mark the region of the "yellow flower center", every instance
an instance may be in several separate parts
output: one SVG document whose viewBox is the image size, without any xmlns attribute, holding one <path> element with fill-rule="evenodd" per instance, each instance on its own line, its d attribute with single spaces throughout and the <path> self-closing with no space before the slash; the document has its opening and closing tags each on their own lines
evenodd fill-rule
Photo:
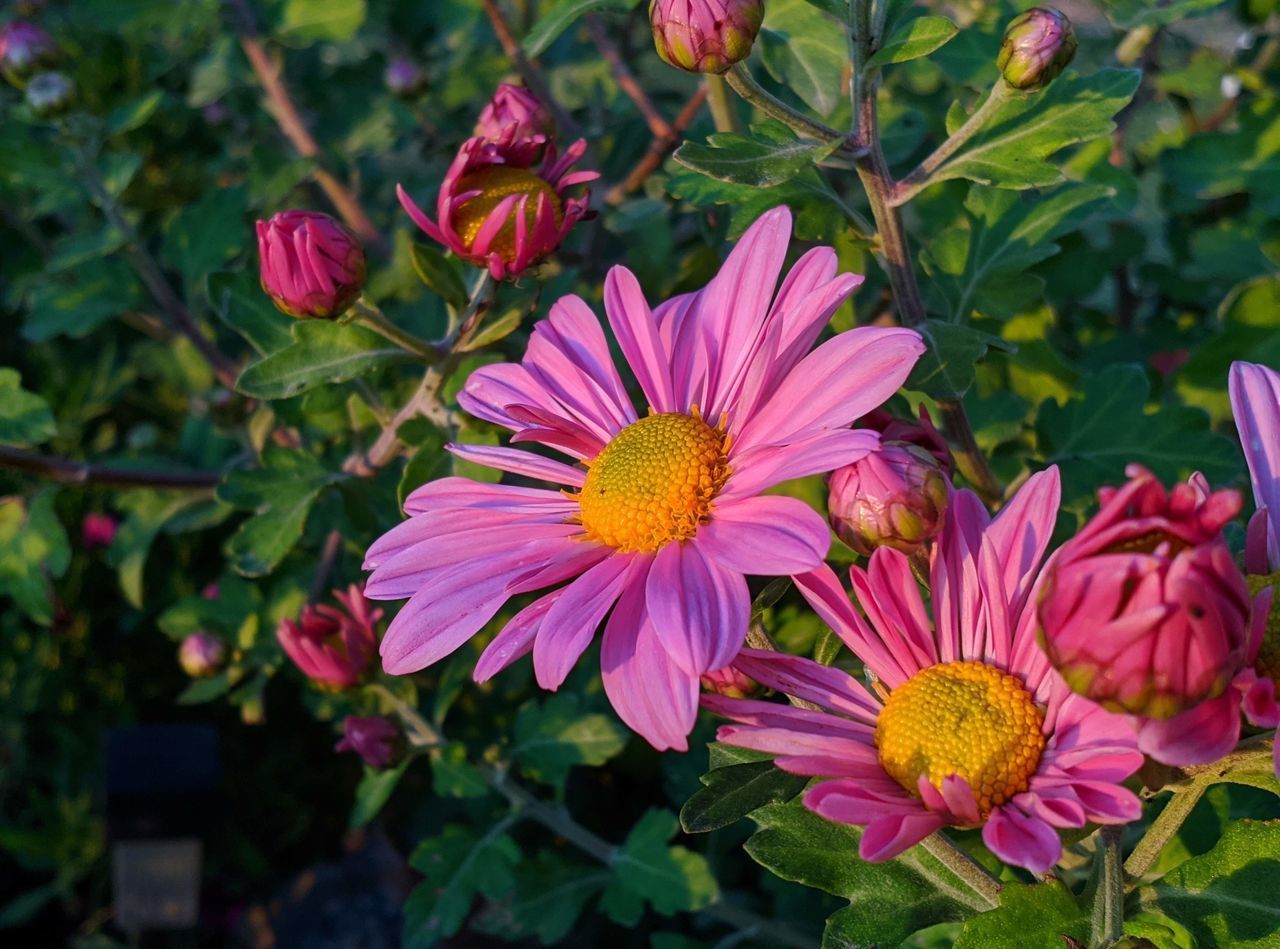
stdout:
<svg viewBox="0 0 1280 949">
<path fill-rule="evenodd" d="M 955 774 L 966 780 L 973 791 L 982 820 L 992 809 L 1027 789 L 1046 744 L 1042 731 L 1043 717 L 1021 680 L 981 661 L 957 661 L 927 667 L 891 692 L 877 722 L 875 739 L 883 769 L 911 793 L 918 796 L 917 780 L 922 774 L 938 789 L 947 776 Z"/>
<path fill-rule="evenodd" d="M 1262 643 L 1254 667 L 1258 674 L 1271 679 L 1280 685 L 1280 587 L 1278 587 L 1267 619 Z M 1254 598 L 1266 587 L 1276 587 L 1280 582 L 1280 572 L 1262 576 L 1248 576 L 1248 581 L 1251 594 Z"/>
<path fill-rule="evenodd" d="M 620 431 L 591 463 L 579 500 L 583 525 L 589 538 L 624 551 L 654 552 L 670 542 L 690 538 L 711 513 L 711 504 L 730 473 L 726 457 L 728 439 L 722 431 L 712 427 L 695 414 L 664 413 L 643 418 Z"/>
<path fill-rule="evenodd" d="M 460 193 L 479 189 L 482 193 L 454 208 L 453 221 L 455 230 L 468 250 L 472 248 L 480 229 L 493 211 L 504 199 L 512 195 L 529 195 L 524 211 L 525 225 L 529 233 L 533 233 L 539 196 L 544 193 L 549 201 L 557 226 L 562 222 L 562 204 L 553 187 L 528 169 L 498 165 L 487 167 L 463 176 L 458 183 Z M 498 254 L 506 264 L 513 264 L 516 254 L 516 236 L 517 210 L 512 211 L 489 245 L 488 252 Z"/>
</svg>

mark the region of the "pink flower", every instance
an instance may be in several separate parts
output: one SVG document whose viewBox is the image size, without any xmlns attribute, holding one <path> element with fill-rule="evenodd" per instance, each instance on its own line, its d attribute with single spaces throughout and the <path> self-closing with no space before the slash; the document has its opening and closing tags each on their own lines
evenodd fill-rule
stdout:
<svg viewBox="0 0 1280 949">
<path fill-rule="evenodd" d="M 702 688 L 718 695 L 736 698 L 747 698 L 759 692 L 760 688 L 757 682 L 730 665 L 716 671 L 702 675 L 700 681 Z"/>
<path fill-rule="evenodd" d="M 935 536 L 942 525 L 950 490 L 946 477 L 934 457 L 923 449 L 911 444 L 886 442 L 863 458 L 832 473 L 829 479 L 828 511 L 833 528 L 839 537 L 855 551 L 867 557 L 877 547 L 888 546 L 908 554 L 914 553 Z"/>
<path fill-rule="evenodd" d="M 179 648 L 179 663 L 186 674 L 194 678 L 201 678 L 211 676 L 216 672 L 224 660 L 226 652 L 225 644 L 216 637 L 204 632 L 195 632 L 184 638 Z"/>
<path fill-rule="evenodd" d="M 524 86 L 502 83 L 481 112 L 473 134 L 488 143 L 499 145 L 505 143 L 509 150 L 508 162 L 523 167 L 528 167 L 534 163 L 554 131 L 554 120 L 547 106 Z"/>
<path fill-rule="evenodd" d="M 651 0 L 649 14 L 656 49 L 660 57 L 668 64 L 687 71 L 706 73 L 725 73 L 732 65 L 749 56 L 764 17 L 764 0 Z"/>
<path fill-rule="evenodd" d="M 1268 729 L 1280 726 L 1280 702 L 1276 701 L 1280 682 L 1280 611 L 1272 611 L 1273 599 L 1280 566 L 1280 374 L 1264 366 L 1236 361 L 1230 369 L 1229 387 L 1233 410 L 1248 465 L 1256 508 L 1247 533 L 1245 564 L 1258 595 L 1255 599 L 1255 636 L 1246 659 L 1246 668 L 1233 683 L 1241 693 L 1244 714 L 1254 725 Z M 1275 750 L 1275 771 L 1280 776 L 1280 742 Z"/>
<path fill-rule="evenodd" d="M 798 499 L 762 494 L 774 484 L 851 463 L 876 445 L 876 435 L 847 426 L 898 389 L 924 348 L 918 334 L 906 329 L 865 327 L 842 333 L 809 352 L 836 309 L 863 280 L 840 273 L 830 247 L 805 253 L 774 293 L 792 231 L 790 212 L 780 207 L 762 216 L 746 233 L 708 287 L 650 309 L 632 272 L 616 266 L 605 279 L 604 302 L 609 323 L 649 407 L 636 412 L 594 312 L 579 297 L 562 297 L 534 330 L 523 362 L 482 367 L 470 376 L 458 400 L 470 414 L 514 431 L 513 442 L 536 442 L 566 454 L 580 467 L 508 447 L 450 446 L 458 457 L 558 485 L 551 490 L 449 478 L 421 486 L 404 504 L 411 518 L 386 534 L 366 554 L 369 597 L 410 600 L 390 626 L 380 651 L 389 674 L 413 673 L 450 654 L 485 625 L 511 596 L 557 586 L 514 616 L 481 655 L 474 676 L 482 682 L 530 651 L 539 685 L 557 690 L 606 617 L 601 656 L 604 687 L 620 718 L 659 749 L 684 748 L 696 715 L 699 677 L 730 665 L 742 645 L 751 607 L 745 575 L 789 575 L 815 569 L 829 549 L 829 531 L 822 517 Z"/>
<path fill-rule="evenodd" d="M 921 449 L 929 453 L 950 480 L 954 472 L 954 462 L 949 448 L 944 438 L 932 422 L 928 409 L 922 404 L 919 408 L 919 422 L 912 422 L 900 419 L 883 408 L 873 410 L 858 422 L 860 426 L 872 429 L 880 433 L 882 443 L 903 442 Z"/>
<path fill-rule="evenodd" d="M 1142 751 L 1167 764 L 1182 765 L 1213 761 L 1234 746 L 1239 734 L 1239 693 L 1229 686 L 1244 664 L 1252 636 L 1250 593 L 1220 531 L 1240 510 L 1238 491 L 1211 492 L 1199 476 L 1167 493 L 1150 472 L 1135 465 L 1126 470 L 1131 480 L 1124 487 L 1103 489 L 1101 511 L 1053 556 L 1039 607 L 1042 644 L 1049 659 L 1075 691 L 1115 711 L 1133 714 Z"/>
<path fill-rule="evenodd" d="M 279 212 L 267 221 L 257 221 L 261 285 L 279 309 L 292 317 L 328 319 L 342 315 L 361 294 L 366 276 L 366 263 L 364 251 L 356 235 L 347 227 L 326 214 L 301 210 Z"/>
<path fill-rule="evenodd" d="M 375 625 L 382 615 L 382 610 L 373 608 L 358 585 L 353 584 L 345 591 L 335 590 L 333 594 L 342 608 L 326 604 L 317 606 L 308 604 L 303 609 L 298 621 L 282 620 L 277 631 L 277 639 L 286 653 L 304 674 L 319 685 L 334 689 L 346 689 L 356 684 L 369 664 L 377 643 Z"/>
<path fill-rule="evenodd" d="M 518 124 L 508 124 L 496 143 L 477 136 L 464 142 L 443 181 L 437 197 L 437 221 L 430 220 L 402 187 L 397 186 L 398 199 L 413 221 L 428 235 L 461 258 L 479 266 L 487 266 L 495 280 L 515 276 L 552 254 L 588 209 L 588 192 L 573 198 L 565 193 L 573 186 L 594 180 L 599 174 L 592 171 L 569 172 L 586 150 L 586 141 L 579 139 L 559 158 L 554 142 L 547 142 L 540 167 L 533 171 L 534 152 L 530 152 L 530 139 L 520 139 Z"/>
<path fill-rule="evenodd" d="M 22 82 L 41 70 L 57 66 L 62 58 L 62 51 L 51 35 L 39 25 L 27 21 L 15 20 L 0 27 L 0 71 L 15 84 L 21 86 Z"/>
<path fill-rule="evenodd" d="M 378 769 L 387 768 L 394 759 L 400 732 L 394 723 L 383 717 L 368 717 L 346 716 L 343 723 L 344 737 L 334 746 L 337 752 L 353 752 L 359 755 L 366 765 Z"/>
<path fill-rule="evenodd" d="M 867 617 L 854 610 L 834 573 L 826 566 L 796 580 L 805 598 L 867 666 L 878 696 L 845 672 L 802 658 L 744 649 L 734 666 L 768 687 L 815 702 L 828 711 L 812 711 L 778 703 L 703 696 L 702 704 L 738 723 L 719 729 L 720 742 L 774 754 L 782 770 L 826 779 L 806 792 L 804 806 L 831 821 L 866 826 L 859 845 L 864 860 L 893 858 L 943 826 L 982 826 L 984 843 L 1002 860 L 1043 874 L 1062 854 L 1057 828 L 1080 828 L 1087 822 L 1126 823 L 1141 815 L 1138 798 L 1120 785 L 1144 761 L 1126 722 L 1071 692 L 1034 643 L 1038 568 L 1052 532 L 1059 501 L 1058 472 L 1053 468 L 1032 477 L 993 521 L 971 491 L 956 492 L 932 555 L 930 608 L 926 606 L 905 555 L 886 547 L 875 551 L 866 570 L 852 569 L 853 589 Z"/>
<path fill-rule="evenodd" d="M 97 549 L 104 549 L 111 546 L 115 538 L 119 525 L 115 518 L 107 514 L 92 512 L 83 517 L 81 528 L 81 539 L 83 547 L 88 550 Z"/>
<path fill-rule="evenodd" d="M 1057 9 L 1035 7 L 1018 16 L 1008 24 L 996 64 L 1007 83 L 1015 88 L 1024 90 L 1041 88 L 1054 80 L 1073 59 L 1078 45 L 1070 20 Z"/>
</svg>

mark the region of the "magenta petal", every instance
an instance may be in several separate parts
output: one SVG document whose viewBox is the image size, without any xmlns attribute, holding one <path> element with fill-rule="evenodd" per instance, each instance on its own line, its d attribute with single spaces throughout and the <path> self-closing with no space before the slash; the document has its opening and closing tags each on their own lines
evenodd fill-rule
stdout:
<svg viewBox="0 0 1280 949">
<path fill-rule="evenodd" d="M 1260 365 L 1243 362 L 1234 362 L 1229 377 L 1229 390 L 1235 419 L 1249 468 L 1256 506 L 1269 511 L 1269 518 L 1280 517 L 1280 373 Z M 1272 568 L 1280 567 L 1280 532 L 1274 520 L 1270 520 L 1268 535 L 1269 562 Z"/>
<path fill-rule="evenodd" d="M 988 848 L 1005 862 L 1023 867 L 1038 875 L 1048 872 L 1061 856 L 1061 841 L 1056 831 L 1042 820 L 1024 815 L 1017 807 L 1001 806 L 992 812 L 983 828 L 983 839 Z"/>
<path fill-rule="evenodd" d="M 651 407 L 658 412 L 685 411 L 689 406 L 676 406 L 670 372 L 670 358 L 662 345 L 656 322 L 634 275 L 624 267 L 614 266 L 606 277 L 604 292 L 606 314 L 624 355 L 636 376 Z"/>
<path fill-rule="evenodd" d="M 1239 738 L 1241 696 L 1237 690 L 1230 688 L 1222 695 L 1166 720 L 1135 719 L 1140 751 L 1165 764 L 1176 766 L 1206 764 L 1222 757 L 1234 748 Z"/>
<path fill-rule="evenodd" d="M 786 446 L 762 446 L 732 457 L 733 473 L 720 496 L 723 500 L 756 494 L 783 481 L 831 471 L 859 460 L 879 446 L 879 435 L 873 431 L 861 429 L 834 429 Z"/>
<path fill-rule="evenodd" d="M 574 665 L 590 643 L 598 626 L 629 582 L 639 582 L 633 570 L 639 559 L 626 555 L 615 555 L 598 563 L 572 582 L 553 606 L 544 620 L 534 645 L 534 667 L 538 683 L 543 689 L 555 690 L 561 685 Z"/>
<path fill-rule="evenodd" d="M 940 792 L 947 805 L 948 810 L 961 822 L 967 824 L 977 824 L 980 820 L 979 810 L 971 787 L 967 781 L 958 775 L 952 774 L 943 779 Z"/>
<path fill-rule="evenodd" d="M 445 447 L 456 456 L 494 469 L 580 488 L 585 482 L 585 473 L 581 468 L 577 468 L 521 450 L 492 446 L 461 444 L 451 444 Z"/>
<path fill-rule="evenodd" d="M 825 521 L 810 507 L 798 499 L 779 496 L 756 496 L 716 504 L 710 522 L 699 530 L 696 541 L 704 553 L 725 568 L 752 575 L 784 576 L 815 570 L 821 565 L 830 545 L 830 531 Z"/>
<path fill-rule="evenodd" d="M 669 543 L 659 551 L 650 570 L 646 590 L 647 611 L 660 641 L 675 663 L 686 673 L 697 676 L 723 668 L 737 655 L 746 635 L 750 608 L 750 596 L 745 577 L 707 557 L 695 541 Z"/>
<path fill-rule="evenodd" d="M 516 614 L 489 644 L 482 653 L 473 670 L 473 680 L 478 683 L 485 682 L 532 650 L 535 637 L 546 615 L 564 590 L 557 590 L 543 596 Z"/>
<path fill-rule="evenodd" d="M 859 853 L 862 858 L 870 862 L 878 862 L 890 859 L 904 852 L 944 826 L 944 821 L 939 817 L 930 813 L 915 815 L 893 815 L 881 817 L 868 823 L 859 842 Z"/>
</svg>

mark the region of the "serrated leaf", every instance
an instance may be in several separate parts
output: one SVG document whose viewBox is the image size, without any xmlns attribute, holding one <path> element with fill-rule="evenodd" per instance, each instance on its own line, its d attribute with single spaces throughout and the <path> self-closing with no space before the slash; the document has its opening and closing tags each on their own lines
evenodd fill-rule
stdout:
<svg viewBox="0 0 1280 949">
<path fill-rule="evenodd" d="M 805 0 L 771 0 L 766 6 L 765 22 L 756 43 L 762 60 L 771 75 L 823 117 L 830 115 L 843 98 L 842 77 L 848 62 L 845 30 L 829 17 L 819 12 Z"/>
<path fill-rule="evenodd" d="M 1026 949 L 1033 946 L 1067 946 L 1064 936 L 1077 940 L 1082 945 L 1087 944 L 1090 934 L 1090 919 L 1066 887 L 1057 881 L 1030 886 L 1006 882 L 1001 893 L 999 907 L 967 921 L 953 949 Z"/>
<path fill-rule="evenodd" d="M 221 321 L 239 334 L 262 356 L 268 356 L 293 344 L 291 328 L 295 321 L 277 308 L 263 290 L 254 275 L 248 271 L 210 273 L 206 280 L 206 295 L 211 308 Z"/>
<path fill-rule="evenodd" d="M 1229 946 L 1240 949 L 1273 947 L 1280 927 L 1280 901 L 1276 901 L 1276 875 L 1280 867 L 1280 821 L 1241 821 L 1229 824 L 1218 843 L 1208 852 L 1185 861 L 1152 885 L 1140 888 L 1130 898 L 1131 908 L 1159 912 L 1188 928 L 1200 946 Z"/>
<path fill-rule="evenodd" d="M 439 797 L 466 798 L 481 797 L 490 792 L 490 785 L 481 772 L 467 760 L 467 748 L 459 742 L 451 742 L 432 751 L 433 789 Z"/>
<path fill-rule="evenodd" d="M 663 915 L 670 915 L 675 912 L 696 910 L 708 906 L 718 898 L 718 888 L 704 857 L 680 846 L 669 846 L 668 842 L 678 829 L 677 817 L 669 812 L 655 809 L 649 811 L 635 824 L 615 856 L 612 865 L 621 886 L 650 903 L 655 911 Z"/>
<path fill-rule="evenodd" d="M 465 307 L 468 301 L 468 293 L 462 279 L 453 265 L 440 251 L 433 247 L 416 243 L 411 246 L 411 258 L 414 269 L 424 284 L 456 310 Z"/>
<path fill-rule="evenodd" d="M 923 392 L 934 398 L 950 399 L 962 397 L 974 382 L 977 365 L 991 348 L 1008 351 L 1011 347 L 1003 340 L 965 325 L 928 319 L 925 324 L 916 327 L 929 344 L 929 349 L 915 365 L 906 383 L 906 388 Z"/>
<path fill-rule="evenodd" d="M 490 904 L 475 922 L 475 928 L 482 932 L 500 936 L 508 941 L 524 944 L 535 937 L 542 946 L 558 945 L 571 932 L 586 902 L 605 887 L 612 877 L 607 870 L 592 870 L 580 865 L 566 862 L 554 854 L 541 852 L 534 859 L 521 862 L 516 872 L 516 885 L 512 893 Z"/>
<path fill-rule="evenodd" d="M 761 188 L 773 187 L 795 177 L 832 153 L 840 143 L 815 143 L 796 139 L 789 141 L 762 141 L 731 133 L 717 133 L 708 138 L 708 146 L 686 141 L 678 148 L 673 157 L 680 164 L 713 179 Z"/>
<path fill-rule="evenodd" d="M 523 45 L 525 54 L 530 57 L 540 56 L 554 41 L 578 19 L 585 14 L 605 10 L 628 10 L 639 4 L 640 0 L 561 0 L 541 16 L 525 38 Z"/>
<path fill-rule="evenodd" d="M 876 68 L 891 64 L 904 62 L 926 56 L 943 46 L 955 36 L 959 29 L 952 21 L 942 16 L 921 16 L 903 24 L 877 52 L 866 62 L 866 68 Z"/>
<path fill-rule="evenodd" d="M 425 877 L 412 892 L 405 906 L 402 945 L 410 949 L 429 946 L 459 931 L 478 893 L 494 899 L 510 890 L 514 883 L 513 869 L 519 864 L 520 850 L 505 832 L 511 818 L 494 825 L 483 835 L 459 824 L 447 824 L 439 836 L 423 840 L 411 855 L 410 864 Z"/>
<path fill-rule="evenodd" d="M 1026 94 L 1012 93 L 1007 101 L 998 108 L 982 130 L 931 176 L 933 183 L 960 177 L 1002 188 L 1019 189 L 1050 186 L 1063 181 L 1063 174 L 1048 159 L 1065 147 L 1109 134 L 1114 128 L 1113 116 L 1132 99 L 1142 75 L 1137 70 L 1105 69 L 1088 76 L 1071 73 L 1061 77 L 1043 91 Z"/>
<path fill-rule="evenodd" d="M 571 767 L 579 764 L 591 766 L 601 765 L 622 751 L 630 735 L 613 716 L 597 713 L 582 713 L 580 697 L 570 693 L 561 693 L 541 702 L 533 701 L 522 707 L 516 718 L 514 733 L 515 743 L 509 754 L 532 777 L 558 786 L 564 782 Z"/>
<path fill-rule="evenodd" d="M 365 826 L 376 817 L 393 793 L 411 762 L 413 758 L 406 758 L 393 768 L 377 769 L 366 766 L 362 778 L 355 791 L 355 799 L 349 821 L 349 828 L 356 829 Z"/>
<path fill-rule="evenodd" d="M 295 323 L 292 329 L 293 343 L 247 367 L 236 382 L 237 390 L 252 397 L 268 399 L 289 398 L 305 392 L 319 385 L 345 382 L 375 367 L 407 358 L 407 353 L 378 334 L 357 325 L 312 320 Z"/>
<path fill-rule="evenodd" d="M 350 39 L 364 23 L 367 14 L 366 0 L 286 0 L 279 32 L 280 39 L 287 43 L 302 45 L 318 41 L 341 42 Z"/>
<path fill-rule="evenodd" d="M 13 368 L 0 368 L 0 443 L 21 446 L 37 445 L 53 437 L 56 433 L 56 423 L 47 402 L 40 396 L 21 388 L 21 375 Z"/>
<path fill-rule="evenodd" d="M 701 776 L 700 780 L 705 786 L 687 800 L 680 812 L 681 825 L 687 833 L 703 833 L 731 824 L 762 806 L 788 801 L 802 791 L 809 780 L 805 777 L 779 770 L 770 760 L 714 769 Z"/>
</svg>

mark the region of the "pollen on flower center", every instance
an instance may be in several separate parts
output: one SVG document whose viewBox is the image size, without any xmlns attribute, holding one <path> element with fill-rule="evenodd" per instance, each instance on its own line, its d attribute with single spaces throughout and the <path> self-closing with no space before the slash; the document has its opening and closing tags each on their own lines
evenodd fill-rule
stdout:
<svg viewBox="0 0 1280 949">
<path fill-rule="evenodd" d="M 483 192 L 453 209 L 453 219 L 455 230 L 467 249 L 471 250 L 482 226 L 497 206 L 510 195 L 528 195 L 524 210 L 524 225 L 531 233 L 535 224 L 539 195 L 545 195 L 550 205 L 557 227 L 561 224 L 563 217 L 561 200 L 553 187 L 546 181 L 527 169 L 496 165 L 482 168 L 464 176 L 458 182 L 459 193 L 475 190 Z M 509 265 L 516 259 L 516 230 L 518 210 L 513 210 L 489 245 L 489 251 L 497 254 Z"/>
<path fill-rule="evenodd" d="M 583 525 L 589 538 L 624 551 L 655 552 L 671 541 L 689 539 L 710 514 L 712 502 L 724 484 L 730 472 L 726 459 L 727 437 L 694 414 L 666 413 L 646 417 L 621 430 L 591 463 L 579 500 Z"/>
<path fill-rule="evenodd" d="M 1027 789 L 1046 745 L 1042 732 L 1043 716 L 1020 679 L 984 662 L 957 661 L 929 666 L 892 691 L 877 721 L 875 740 L 883 769 L 911 793 L 918 796 L 917 778 L 922 775 L 938 789 L 948 775 L 958 775 L 970 784 L 983 820 L 992 809 Z"/>
</svg>

